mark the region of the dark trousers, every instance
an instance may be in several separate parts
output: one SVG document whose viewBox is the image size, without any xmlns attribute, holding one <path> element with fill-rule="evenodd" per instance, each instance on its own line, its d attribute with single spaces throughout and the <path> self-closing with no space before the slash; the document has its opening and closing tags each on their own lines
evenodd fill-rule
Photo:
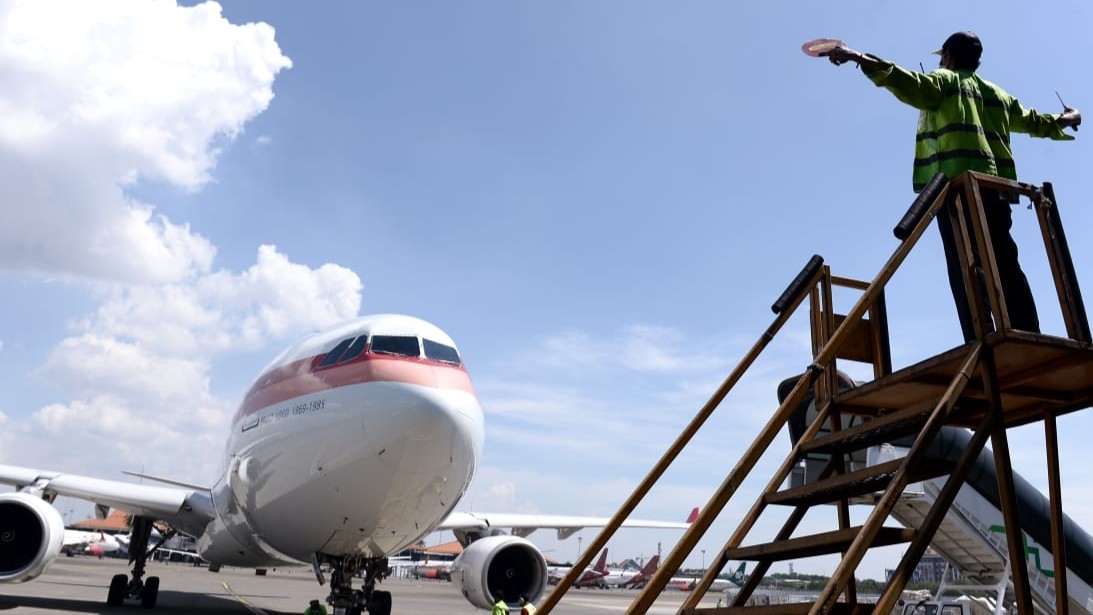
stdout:
<svg viewBox="0 0 1093 615">
<path fill-rule="evenodd" d="M 1012 328 L 1032 332 L 1040 332 L 1038 317 L 1033 297 L 1027 279 L 1018 262 L 1018 249 L 1010 234 L 1012 223 L 1012 211 L 1008 198 L 997 191 L 980 188 L 990 238 L 994 251 L 1004 298 L 1008 311 Z M 975 339 L 968 297 L 966 293 L 957 251 L 957 238 L 949 213 L 955 205 L 951 197 L 938 214 L 937 219 L 947 264 L 949 280 L 965 341 Z M 977 280 L 984 300 L 989 301 L 981 274 Z M 970 220 L 965 215 L 965 222 L 970 231 Z M 973 239 L 973 250 L 978 258 Z"/>
</svg>

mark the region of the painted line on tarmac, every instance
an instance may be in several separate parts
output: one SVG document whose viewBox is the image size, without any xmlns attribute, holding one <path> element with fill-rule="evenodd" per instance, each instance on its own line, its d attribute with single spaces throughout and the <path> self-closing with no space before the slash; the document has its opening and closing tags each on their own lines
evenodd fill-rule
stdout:
<svg viewBox="0 0 1093 615">
<path fill-rule="evenodd" d="M 253 605 L 243 597 L 236 593 L 227 582 L 222 582 L 222 585 L 227 592 L 237 601 L 250 611 L 256 615 L 268 615 L 265 611 Z"/>
</svg>

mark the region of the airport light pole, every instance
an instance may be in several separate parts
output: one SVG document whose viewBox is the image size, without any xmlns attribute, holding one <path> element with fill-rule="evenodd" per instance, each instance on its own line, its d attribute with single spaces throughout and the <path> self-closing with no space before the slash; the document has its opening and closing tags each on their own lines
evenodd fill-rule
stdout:
<svg viewBox="0 0 1093 615">
<path fill-rule="evenodd" d="M 702 562 L 701 569 L 705 574 L 705 549 L 701 549 Z"/>
<path fill-rule="evenodd" d="M 578 559 L 580 559 L 581 553 L 581 544 L 582 538 L 579 534 L 577 537 L 578 547 Z"/>
</svg>

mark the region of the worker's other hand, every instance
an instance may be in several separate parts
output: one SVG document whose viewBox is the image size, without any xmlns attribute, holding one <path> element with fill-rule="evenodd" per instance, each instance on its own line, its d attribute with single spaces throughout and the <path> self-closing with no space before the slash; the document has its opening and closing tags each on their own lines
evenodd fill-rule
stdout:
<svg viewBox="0 0 1093 615">
<path fill-rule="evenodd" d="M 1064 111 L 1057 120 L 1057 124 L 1062 127 L 1071 127 L 1077 131 L 1082 119 L 1080 112 L 1076 109 L 1068 107 L 1064 107 Z"/>
<path fill-rule="evenodd" d="M 856 60 L 861 57 L 861 54 L 845 46 L 840 45 L 821 55 L 827 57 L 831 63 L 837 66 L 851 60 Z"/>
</svg>

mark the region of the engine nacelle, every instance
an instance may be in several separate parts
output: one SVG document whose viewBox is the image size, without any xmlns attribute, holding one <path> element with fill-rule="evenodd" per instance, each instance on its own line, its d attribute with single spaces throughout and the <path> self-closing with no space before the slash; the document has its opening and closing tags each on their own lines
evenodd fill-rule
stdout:
<svg viewBox="0 0 1093 615">
<path fill-rule="evenodd" d="M 40 498 L 24 493 L 0 493 L 0 583 L 8 583 L 28 581 L 40 575 L 59 555 L 64 536 L 64 523 L 60 514 L 52 505 Z"/>
<path fill-rule="evenodd" d="M 548 574 L 545 558 L 536 546 L 525 539 L 509 535 L 497 535 L 479 539 L 469 544 L 452 564 L 451 579 L 468 601 L 481 608 L 490 609 L 494 602 L 491 597 L 502 595 L 507 602 L 516 603 L 521 595 L 527 596 L 530 601 L 535 602 L 543 595 L 547 584 Z"/>
</svg>

